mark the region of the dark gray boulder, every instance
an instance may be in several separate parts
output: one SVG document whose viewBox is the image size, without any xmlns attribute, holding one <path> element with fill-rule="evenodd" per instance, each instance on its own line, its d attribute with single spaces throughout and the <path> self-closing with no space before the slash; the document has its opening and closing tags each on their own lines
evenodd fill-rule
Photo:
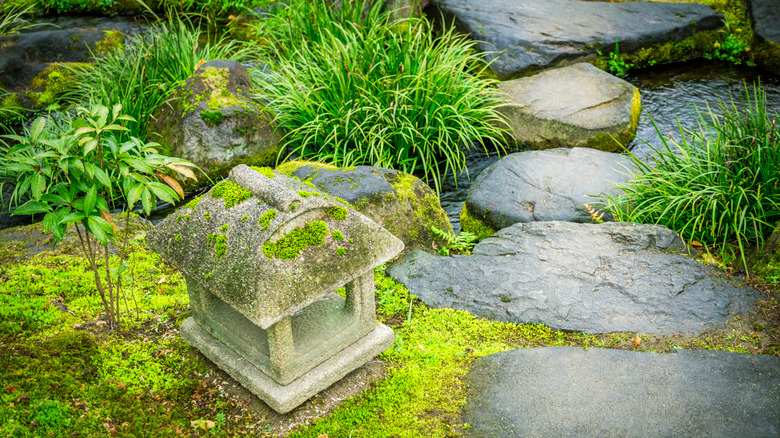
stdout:
<svg viewBox="0 0 780 438">
<path fill-rule="evenodd" d="M 388 269 L 389 275 L 405 285 L 411 292 L 429 306 L 459 309 L 488 319 L 517 323 L 542 323 L 552 328 L 590 333 L 629 332 L 660 334 L 695 334 L 730 321 L 732 316 L 752 310 L 754 300 L 762 296 L 760 292 L 726 279 L 714 268 L 672 251 L 683 251 L 685 246 L 677 234 L 661 226 L 623 223 L 585 224 L 566 222 L 534 222 L 514 225 L 479 243 L 470 256 L 441 257 L 418 251 L 408 253 Z"/>
<path fill-rule="evenodd" d="M 249 71 L 239 63 L 231 60 L 217 60 L 203 64 L 174 94 L 169 104 L 162 105 L 157 111 L 150 126 L 151 138 L 160 143 L 166 153 L 188 160 L 199 166 L 212 180 L 223 176 L 233 167 L 239 164 L 260 165 L 275 163 L 281 149 L 280 138 L 272 121 L 273 117 L 266 109 L 250 98 L 249 91 L 253 86 Z"/>
<path fill-rule="evenodd" d="M 769 41 L 776 44 L 780 44 L 780 0 L 746 0 L 748 6 L 753 24 L 753 29 L 755 34 L 762 39 Z"/>
<path fill-rule="evenodd" d="M 466 378 L 469 391 L 463 419 L 470 425 L 466 436 L 473 438 L 494 438 L 542 436 L 569 437 L 641 436 L 652 437 L 767 437 L 780 435 L 780 357 L 742 354 L 721 351 L 677 350 L 664 354 L 609 349 L 568 347 L 546 347 L 514 350 L 490 355 L 477 360 Z"/>
<path fill-rule="evenodd" d="M 595 54 L 597 50 L 610 51 L 618 40 L 621 53 L 630 53 L 657 43 L 682 40 L 700 31 L 720 27 L 723 16 L 707 6 L 689 3 L 624 2 L 616 3 L 570 0 L 435 0 L 433 6 L 438 9 L 427 11 L 447 23 L 454 22 L 459 31 L 469 35 L 478 42 L 479 49 L 487 53 L 487 59 L 500 79 L 504 79 L 562 64 L 573 63 Z"/>
<path fill-rule="evenodd" d="M 591 218 L 584 204 L 588 204 L 598 211 L 598 205 L 605 200 L 600 194 L 618 195 L 614 184 L 626 182 L 633 176 L 635 168 L 630 158 L 624 155 L 585 148 L 560 148 L 541 151 L 520 152 L 508 155 L 486 169 L 477 177 L 472 185 L 464 206 L 473 217 L 478 218 L 491 228 L 498 230 L 520 222 L 555 221 L 591 222 Z M 604 220 L 612 220 L 611 215 L 605 211 Z"/>
<path fill-rule="evenodd" d="M 51 30 L 47 29 L 38 31 L 8 36 L 0 36 L 0 86 L 10 90 L 21 90 L 28 86 L 32 80 L 54 62 L 63 63 L 86 62 L 91 60 L 92 54 L 100 55 L 124 43 L 124 34 L 117 30 Z"/>
<path fill-rule="evenodd" d="M 440 248 L 445 244 L 430 231 L 432 226 L 451 233 L 452 226 L 435 193 L 428 185 L 415 176 L 394 170 L 377 167 L 363 166 L 348 168 L 338 168 L 317 163 L 313 163 L 296 168 L 290 175 L 309 182 L 322 192 L 341 198 L 351 204 L 355 209 L 378 223 L 404 242 L 406 247 Z M 295 166 L 293 162 L 282 166 L 286 167 Z"/>
</svg>

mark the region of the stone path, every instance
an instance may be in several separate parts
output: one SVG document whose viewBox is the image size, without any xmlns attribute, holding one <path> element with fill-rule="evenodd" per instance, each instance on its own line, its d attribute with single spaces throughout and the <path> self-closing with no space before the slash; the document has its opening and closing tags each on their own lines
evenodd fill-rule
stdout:
<svg viewBox="0 0 780 438">
<path fill-rule="evenodd" d="M 753 301 L 762 296 L 760 292 L 719 277 L 717 269 L 672 251 L 683 251 L 684 245 L 677 234 L 661 226 L 620 223 L 584 224 L 568 222 L 533 222 L 514 225 L 479 243 L 473 250 L 473 255 L 445 257 L 419 251 L 410 252 L 389 268 L 388 273 L 429 306 L 459 309 L 488 319 L 518 323 L 543 323 L 551 328 L 596 333 L 627 331 L 640 333 L 696 335 L 708 328 L 721 325 L 732 319 L 732 315 L 751 311 Z"/>
<path fill-rule="evenodd" d="M 634 174 L 634 165 L 627 155 L 604 152 L 586 148 L 559 148 L 542 151 L 527 151 L 508 155 L 481 172 L 472 185 L 465 203 L 468 211 L 494 229 L 501 229 L 519 222 L 546 221 L 556 221 L 590 222 L 591 218 L 583 204 L 596 206 L 605 199 L 596 196 L 606 193 L 612 196 L 618 195 L 613 185 L 628 181 Z M 608 221 L 612 216 L 606 215 Z"/>
<path fill-rule="evenodd" d="M 509 104 L 500 108 L 513 132 L 512 142 L 520 146 L 527 145 L 534 149 L 546 149 L 558 147 L 585 147 L 608 151 L 622 150 L 622 146 L 628 146 L 636 131 L 641 108 L 640 93 L 633 85 L 588 63 L 579 63 L 574 65 L 547 71 L 523 78 L 500 82 L 497 88 L 504 93 Z"/>
<path fill-rule="evenodd" d="M 722 15 L 705 5 L 684 3 L 623 2 L 614 3 L 566 0 L 435 0 L 434 5 L 438 7 L 445 22 L 450 23 L 455 19 L 458 30 L 472 36 L 478 43 L 479 49 L 488 53 L 487 59 L 498 76 L 503 79 L 514 77 L 527 72 L 555 66 L 563 62 L 573 62 L 595 54 L 596 50 L 611 51 L 618 40 L 621 53 L 634 51 L 657 43 L 682 40 L 700 31 L 714 29 L 721 26 Z"/>
<path fill-rule="evenodd" d="M 555 437 L 601 437 L 616 436 L 683 437 L 703 436 L 714 437 L 767 437 L 780 435 L 780 357 L 749 355 L 718 351 L 681 350 L 663 354 L 592 348 L 586 351 L 575 347 L 550 347 L 514 350 L 487 356 L 476 361 L 466 380 L 470 391 L 463 419 L 470 425 L 467 435 L 473 438 L 546 436 Z"/>
</svg>

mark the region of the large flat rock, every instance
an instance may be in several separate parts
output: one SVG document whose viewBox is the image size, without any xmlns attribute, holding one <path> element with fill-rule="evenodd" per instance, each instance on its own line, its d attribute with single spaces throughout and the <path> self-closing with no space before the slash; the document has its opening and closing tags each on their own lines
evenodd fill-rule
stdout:
<svg viewBox="0 0 780 438">
<path fill-rule="evenodd" d="M 388 269 L 389 275 L 405 285 L 411 292 L 429 306 L 459 309 L 488 319 L 517 323 L 543 323 L 551 328 L 596 333 L 627 331 L 641 333 L 694 335 L 732 319 L 732 315 L 749 311 L 760 292 L 724 279 L 716 269 L 673 251 L 683 251 L 684 245 L 677 234 L 661 226 L 623 223 L 585 224 L 566 222 L 533 222 L 514 225 L 479 243 L 470 256 L 442 257 L 419 251 L 410 252 Z"/>
<path fill-rule="evenodd" d="M 746 2 L 750 11 L 755 34 L 761 38 L 772 42 L 776 44 L 780 44 L 780 0 L 747 0 Z"/>
<path fill-rule="evenodd" d="M 628 82 L 603 71 L 589 63 L 579 63 L 571 66 L 546 71 L 529 77 L 500 82 L 498 88 L 506 97 L 507 104 L 499 109 L 505 116 L 513 137 L 510 141 L 519 146 L 527 145 L 534 149 L 546 149 L 560 147 L 585 147 L 608 151 L 617 151 L 626 148 L 635 135 L 641 110 L 641 100 L 639 90 Z"/>
<path fill-rule="evenodd" d="M 601 194 L 618 195 L 615 184 L 628 181 L 633 175 L 634 165 L 627 156 L 584 148 L 561 149 L 521 152 L 508 155 L 481 172 L 472 185 L 466 200 L 466 209 L 494 229 L 501 229 L 521 222 L 544 221 L 559 221 L 590 222 L 591 218 L 583 204 L 593 205 L 594 209 L 602 200 Z M 612 216 L 604 216 L 609 220 Z"/>
<path fill-rule="evenodd" d="M 475 438 L 548 436 L 553 437 L 604 437 L 608 436 L 657 437 L 767 437 L 780 435 L 780 357 L 749 355 L 718 351 L 683 350 L 663 354 L 592 348 L 585 350 L 574 347 L 549 347 L 514 350 L 491 355 L 477 360 L 467 377 L 470 392 L 464 412 L 469 428 L 468 436 Z"/>
<path fill-rule="evenodd" d="M 618 40 L 621 53 L 632 52 L 651 45 L 672 40 L 680 41 L 700 31 L 719 28 L 723 16 L 707 6 L 689 3 L 624 2 L 614 3 L 568 0 L 437 0 L 433 2 L 445 22 L 454 22 L 459 31 L 472 36 L 478 43 L 479 49 L 487 53 L 487 58 L 496 74 L 504 80 L 531 71 L 540 70 L 563 63 L 570 63 L 595 54 L 596 50 L 611 51 Z"/>
</svg>

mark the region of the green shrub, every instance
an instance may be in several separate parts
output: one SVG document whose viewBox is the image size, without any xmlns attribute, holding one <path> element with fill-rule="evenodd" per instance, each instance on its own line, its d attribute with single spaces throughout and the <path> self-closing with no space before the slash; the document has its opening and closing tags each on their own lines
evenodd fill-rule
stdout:
<svg viewBox="0 0 780 438">
<path fill-rule="evenodd" d="M 773 224 L 780 219 L 780 132 L 777 113 L 771 118 L 765 106 L 765 96 L 759 85 L 754 87 L 752 95 L 746 88 L 746 98 L 738 103 L 720 103 L 721 116 L 711 111 L 700 117 L 700 129 L 691 131 L 681 129 L 679 142 L 662 137 L 662 147 L 655 149 L 654 163 L 648 164 L 632 155 L 634 162 L 643 173 L 628 183 L 619 186 L 625 194 L 609 199 L 607 205 L 617 220 L 661 224 L 681 234 L 685 239 L 710 244 L 717 243 L 725 246 L 727 242 L 735 240 L 745 262 L 744 252 L 746 244 L 752 242 L 761 243 L 772 230 Z"/>
<path fill-rule="evenodd" d="M 236 59 L 248 53 L 248 49 L 241 47 L 236 43 L 226 41 L 224 37 L 200 46 L 201 39 L 210 40 L 209 36 L 190 22 L 170 17 L 168 23 L 155 24 L 149 32 L 131 36 L 124 47 L 110 51 L 97 59 L 94 67 L 90 69 L 74 69 L 75 81 L 82 85 L 65 96 L 70 100 L 79 101 L 86 99 L 95 104 L 111 107 L 121 103 L 124 112 L 136 121 L 127 124 L 129 130 L 126 134 L 144 140 L 148 137 L 147 126 L 151 116 L 188 77 L 192 76 L 200 62 L 221 59 Z"/>
<path fill-rule="evenodd" d="M 325 2 L 294 1 L 267 21 L 259 31 L 272 41 L 280 63 L 275 80 L 262 83 L 263 97 L 277 113 L 277 122 L 286 132 L 288 147 L 305 159 L 325 160 L 342 167 L 365 164 L 396 168 L 408 173 L 419 172 L 439 191 L 442 176 L 450 171 L 455 174 L 465 169 L 465 156 L 462 150 L 478 143 L 487 151 L 486 143 L 500 144 L 501 131 L 497 126 L 501 119 L 496 111 L 499 101 L 491 80 L 480 78 L 478 68 L 485 65 L 474 49 L 475 43 L 451 32 L 435 38 L 430 23 L 416 18 L 405 22 L 390 22 L 389 14 L 381 12 L 381 4 L 368 7 L 361 1 L 345 2 L 340 10 L 331 9 Z"/>
<path fill-rule="evenodd" d="M 66 127 L 53 131 L 47 130 L 45 118 L 37 118 L 23 136 L 5 136 L 19 143 L 9 150 L 5 158 L 5 169 L 16 182 L 11 201 L 18 201 L 23 194 L 29 193 L 30 199 L 14 211 L 14 215 L 43 214 L 43 228 L 50 233 L 55 243 L 61 240 L 70 224 L 80 223 L 76 230 L 81 248 L 93 271 L 95 284 L 110 324 L 115 328 L 120 328 L 121 299 L 127 297 L 123 294 L 125 277 L 123 273 L 128 267 L 126 250 L 130 236 L 127 227 L 131 209 L 139 200 L 148 216 L 157 198 L 173 203 L 183 196 L 183 190 L 176 180 L 164 174 L 174 171 L 193 178 L 190 162 L 157 154 L 156 143 L 146 143 L 132 136 L 127 141 L 119 142 L 116 134 L 128 130 L 122 125 L 135 121 L 122 113 L 120 104 L 110 110 L 103 106 L 78 109 L 81 118 Z M 124 205 L 125 211 L 125 233 L 120 233 L 109 211 Z M 120 248 L 120 262 L 111 268 L 108 241 Z M 103 268 L 98 265 L 102 254 L 104 262 Z M 106 276 L 103 280 L 99 275 L 104 269 Z"/>
</svg>

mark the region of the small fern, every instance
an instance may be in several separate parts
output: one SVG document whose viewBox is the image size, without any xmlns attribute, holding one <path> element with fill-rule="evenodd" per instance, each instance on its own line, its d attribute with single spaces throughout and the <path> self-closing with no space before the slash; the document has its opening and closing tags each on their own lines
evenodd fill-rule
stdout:
<svg viewBox="0 0 780 438">
<path fill-rule="evenodd" d="M 446 246 L 438 250 L 440 254 L 447 256 L 453 254 L 471 254 L 471 249 L 477 244 L 477 236 L 471 233 L 463 231 L 457 235 L 451 232 L 445 231 L 431 225 L 431 230 L 434 235 L 446 242 Z"/>
</svg>

